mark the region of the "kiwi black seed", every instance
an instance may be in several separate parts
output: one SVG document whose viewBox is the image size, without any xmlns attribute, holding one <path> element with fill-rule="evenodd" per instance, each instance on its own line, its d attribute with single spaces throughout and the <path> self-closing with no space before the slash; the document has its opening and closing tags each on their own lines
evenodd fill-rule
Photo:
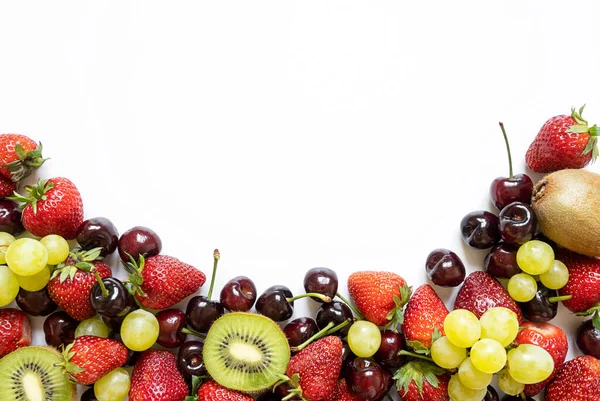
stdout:
<svg viewBox="0 0 600 401">
<path fill-rule="evenodd" d="M 64 360 L 56 350 L 45 347 L 32 346 L 19 349 L 6 356 L 0 360 L 0 400 L 29 401 L 71 401 L 75 399 L 74 387 L 63 373 L 61 367 L 55 365 Z"/>
<path fill-rule="evenodd" d="M 204 344 L 203 357 L 206 368 L 211 377 L 220 384 L 231 389 L 247 392 L 259 392 L 274 385 L 285 372 L 290 358 L 290 349 L 287 339 L 282 331 L 276 323 L 267 317 L 251 313 L 235 312 L 224 315 L 214 322 L 207 334 Z"/>
</svg>

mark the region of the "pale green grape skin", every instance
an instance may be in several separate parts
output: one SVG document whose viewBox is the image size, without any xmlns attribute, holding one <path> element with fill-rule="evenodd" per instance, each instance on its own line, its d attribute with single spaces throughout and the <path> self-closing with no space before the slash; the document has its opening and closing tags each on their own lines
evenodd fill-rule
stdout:
<svg viewBox="0 0 600 401">
<path fill-rule="evenodd" d="M 102 320 L 99 316 L 95 316 L 91 318 L 81 321 L 77 327 L 75 333 L 75 338 L 83 336 L 93 336 L 105 338 L 108 338 L 110 334 L 110 329 Z"/>
<path fill-rule="evenodd" d="M 525 385 L 514 380 L 509 373 L 507 369 L 504 369 L 499 372 L 498 377 L 498 385 L 501 390 L 505 393 L 509 395 L 518 395 L 524 391 Z"/>
<path fill-rule="evenodd" d="M 458 347 L 450 342 L 446 335 L 436 340 L 431 347 L 431 356 L 434 362 L 439 366 L 445 369 L 451 369 L 458 368 L 467 356 L 467 350 L 464 348 Z"/>
<path fill-rule="evenodd" d="M 446 317 L 444 321 L 444 330 L 448 340 L 458 347 L 465 348 L 469 348 L 479 340 L 481 332 L 481 326 L 477 317 L 471 312 L 465 309 L 457 309 L 450 312 Z"/>
<path fill-rule="evenodd" d="M 123 368 L 117 368 L 101 378 L 94 385 L 94 393 L 98 401 L 123 401 L 129 392 L 131 380 L 128 372 Z"/>
<path fill-rule="evenodd" d="M 493 374 L 486 373 L 482 372 L 473 366 L 470 358 L 466 358 L 460 366 L 458 370 L 458 375 L 461 382 L 464 386 L 474 390 L 486 389 L 488 385 L 492 382 Z"/>
<path fill-rule="evenodd" d="M 125 317 L 120 330 L 122 340 L 125 346 L 131 350 L 140 352 L 150 348 L 155 343 L 158 338 L 160 328 L 158 321 L 154 315 L 142 309 L 139 309 L 132 312 Z"/>
<path fill-rule="evenodd" d="M 569 273 L 568 269 L 564 263 L 558 260 L 555 260 L 552 266 L 548 271 L 544 273 L 539 275 L 540 280 L 547 288 L 557 290 L 563 287 L 567 284 L 569 277 Z"/>
<path fill-rule="evenodd" d="M 555 256 L 554 252 L 551 246 L 544 242 L 537 240 L 531 240 L 520 246 L 517 252 L 517 265 L 526 273 L 533 275 L 538 275 L 543 273 L 550 269 L 554 260 Z"/>
<path fill-rule="evenodd" d="M 456 401 L 482 401 L 486 395 L 488 389 L 475 390 L 467 388 L 460 380 L 457 373 L 450 378 L 448 385 L 448 392 L 451 400 Z"/>
<path fill-rule="evenodd" d="M 52 265 L 56 265 L 66 260 L 68 256 L 70 251 L 68 242 L 64 238 L 60 236 L 55 234 L 51 234 L 40 239 L 40 243 L 46 247 L 48 254 L 48 264 Z"/>
<path fill-rule="evenodd" d="M 379 348 L 381 344 L 381 333 L 378 327 L 374 324 L 364 320 L 353 323 L 348 332 L 348 344 L 355 355 L 359 357 L 367 358 L 373 356 Z"/>
<path fill-rule="evenodd" d="M 0 268 L 0 307 L 6 306 L 12 302 L 16 297 L 19 291 L 20 287 L 15 274 L 6 266 L 1 265 Z"/>
<path fill-rule="evenodd" d="M 33 292 L 38 291 L 46 287 L 50 279 L 51 272 L 50 271 L 50 267 L 47 265 L 39 272 L 34 275 L 30 276 L 23 276 L 15 275 L 20 286 L 22 288 L 27 291 Z"/>
<path fill-rule="evenodd" d="M 15 237 L 8 233 L 4 232 L 0 232 L 0 265 L 6 264 L 6 260 L 5 255 L 8 248 L 11 243 L 15 241 Z"/>
<path fill-rule="evenodd" d="M 507 358 L 506 350 L 498 341 L 491 339 L 482 339 L 473 345 L 470 352 L 471 361 L 477 369 L 485 373 L 495 374 L 505 366 Z"/>
<path fill-rule="evenodd" d="M 508 282 L 507 289 L 508 292 L 511 297 L 514 300 L 518 302 L 527 302 L 534 298 L 537 291 L 537 283 L 533 277 L 528 274 L 524 273 L 519 273 L 510 278 Z"/>
<path fill-rule="evenodd" d="M 509 373 L 515 381 L 525 384 L 532 384 L 540 382 L 548 378 L 553 371 L 554 367 L 554 362 L 550 354 L 545 350 L 539 346 L 528 344 L 522 344 L 515 348 L 509 351 L 507 356 Z"/>
<path fill-rule="evenodd" d="M 501 307 L 495 307 L 487 310 L 480 318 L 481 330 L 481 338 L 491 338 L 501 343 L 506 348 L 517 336 L 519 329 L 519 322 L 516 313 L 507 308 Z"/>
<path fill-rule="evenodd" d="M 47 265 L 48 253 L 45 247 L 38 240 L 27 238 L 19 238 L 10 244 L 6 253 L 6 261 L 10 269 L 16 274 L 22 276 L 30 276 L 39 272 Z"/>
</svg>

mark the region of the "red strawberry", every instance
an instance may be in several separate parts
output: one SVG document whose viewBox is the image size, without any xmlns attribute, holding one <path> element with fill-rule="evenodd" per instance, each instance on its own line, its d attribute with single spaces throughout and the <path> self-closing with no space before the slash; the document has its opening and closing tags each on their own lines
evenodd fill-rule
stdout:
<svg viewBox="0 0 600 401">
<path fill-rule="evenodd" d="M 29 346 L 32 340 L 32 328 L 28 315 L 19 310 L 11 308 L 7 308 L 5 309 L 0 309 L 0 358 L 1 358 L 19 348 Z"/>
<path fill-rule="evenodd" d="M 488 273 L 483 271 L 475 271 L 467 276 L 463 284 L 458 293 L 454 303 L 454 309 L 466 309 L 472 312 L 479 318 L 489 309 L 493 307 L 504 307 L 509 309 L 517 314 L 519 322 L 522 322 L 523 318 L 521 310 L 507 292 L 497 280 Z"/>
<path fill-rule="evenodd" d="M 385 326 L 391 323 L 401 322 L 401 311 L 410 296 L 410 289 L 406 284 L 405 280 L 397 274 L 389 272 L 370 271 L 354 272 L 348 277 L 348 291 L 359 311 L 364 315 L 365 319 L 379 326 Z"/>
<path fill-rule="evenodd" d="M 589 309 L 600 305 L 600 259 L 595 258 L 582 255 L 563 249 L 559 249 L 556 254 L 556 258 L 564 263 L 567 267 L 569 271 L 569 278 L 567 284 L 559 290 L 559 296 L 565 296 L 570 295 L 573 297 L 569 300 L 563 301 L 564 306 L 574 313 L 584 313 Z"/>
<path fill-rule="evenodd" d="M 342 361 L 342 342 L 340 338 L 336 336 L 327 336 L 309 345 L 297 354 L 291 358 L 287 368 L 286 375 L 290 378 L 293 387 L 301 389 L 303 398 L 309 401 L 322 401 L 331 397 L 336 387 L 337 380 L 341 371 Z"/>
<path fill-rule="evenodd" d="M 160 351 L 151 349 L 142 353 L 135 365 L 132 375 L 131 385 L 129 396 L 129 401 L 184 401 L 188 393 L 188 388 L 184 379 L 177 368 L 177 363 L 174 355 L 167 351 Z"/>
<path fill-rule="evenodd" d="M 448 314 L 448 310 L 443 302 L 429 284 L 424 284 L 415 290 L 408 302 L 404 311 L 404 320 L 402 326 L 402 332 L 404 333 L 408 346 L 416 350 L 426 350 L 430 348 L 432 341 L 432 335 L 436 329 L 442 335 L 444 335 L 443 326 L 444 319 Z"/>
<path fill-rule="evenodd" d="M 41 143 L 37 144 L 27 136 L 19 134 L 0 134 L 0 175 L 4 178 L 11 181 L 18 182 L 24 179 L 43 164 L 47 159 L 42 158 L 42 147 Z"/>
<path fill-rule="evenodd" d="M 571 109 L 571 115 L 559 115 L 548 120 L 542 127 L 526 153 L 526 163 L 534 172 L 547 173 L 564 169 L 579 169 L 584 167 L 598 156 L 597 138 L 600 134 L 600 127 L 594 126 L 589 128 L 587 121 L 582 118 L 583 107 L 578 111 Z"/>
<path fill-rule="evenodd" d="M 197 395 L 198 401 L 254 401 L 254 399 L 248 395 L 234 390 L 229 389 L 220 385 L 213 380 L 203 383 L 198 390 Z"/>
<path fill-rule="evenodd" d="M 200 270 L 173 257 L 162 255 L 157 255 L 145 259 L 141 255 L 138 263 L 132 262 L 128 264 L 132 272 L 130 280 L 136 290 L 136 297 L 144 307 L 159 310 L 169 308 L 195 292 L 206 282 L 206 276 Z"/>
<path fill-rule="evenodd" d="M 448 384 L 450 376 L 445 370 L 432 363 L 419 360 L 414 360 L 405 364 L 395 373 L 394 377 L 400 398 L 405 401 L 449 401 L 448 388 Z"/>
<path fill-rule="evenodd" d="M 98 259 L 101 248 L 96 248 L 89 251 L 72 253 L 65 262 L 58 265 L 52 275 L 47 287 L 50 298 L 60 307 L 72 317 L 77 320 L 82 320 L 89 319 L 97 314 L 90 302 L 90 293 L 93 286 L 97 281 L 97 275 L 101 278 L 112 277 L 112 272 L 109 266 L 105 263 Z"/>
<path fill-rule="evenodd" d="M 536 345 L 544 349 L 552 356 L 554 363 L 554 370 L 550 377 L 546 380 L 536 384 L 526 385 L 524 392 L 527 396 L 533 396 L 541 392 L 547 383 L 553 378 L 564 363 L 568 350 L 568 341 L 565 333 L 558 327 L 548 323 L 536 323 L 527 321 L 522 323 L 523 328 L 518 334 L 515 340 L 516 344 L 531 344 Z"/>
<path fill-rule="evenodd" d="M 13 194 L 16 189 L 16 183 L 2 176 L 0 176 L 0 199 L 4 198 L 9 197 Z"/>
<path fill-rule="evenodd" d="M 333 393 L 326 401 L 364 401 L 364 399 L 358 395 L 352 392 L 348 387 L 346 380 L 342 378 L 337 381 L 336 386 Z"/>
<path fill-rule="evenodd" d="M 590 356 L 579 356 L 565 363 L 556 376 L 546 389 L 545 401 L 596 401 L 600 399 L 600 360 Z"/>
<path fill-rule="evenodd" d="M 25 202 L 22 218 L 23 226 L 33 234 L 41 237 L 51 234 L 57 234 L 66 239 L 74 239 L 78 228 L 83 221 L 83 204 L 79 191 L 73 183 L 66 178 L 59 177 L 46 180 L 41 180 L 35 185 L 25 187 L 28 194 L 24 195 L 15 194 L 11 199 L 20 202 Z"/>
<path fill-rule="evenodd" d="M 87 385 L 91 385 L 108 373 L 121 366 L 127 361 L 128 355 L 128 349 L 121 343 L 115 340 L 94 336 L 81 336 L 76 339 L 64 349 L 63 354 L 65 361 L 65 369 L 72 379 L 80 384 Z"/>
</svg>

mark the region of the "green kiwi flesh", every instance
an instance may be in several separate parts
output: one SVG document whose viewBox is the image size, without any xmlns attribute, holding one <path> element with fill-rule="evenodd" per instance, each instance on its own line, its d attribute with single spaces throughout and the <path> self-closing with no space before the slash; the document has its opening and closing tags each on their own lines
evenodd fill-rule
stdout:
<svg viewBox="0 0 600 401">
<path fill-rule="evenodd" d="M 63 361 L 62 356 L 54 349 L 43 347 L 32 346 L 21 348 L 9 354 L 0 360 L 0 400 L 29 401 L 71 401 L 75 399 L 74 386 L 63 373 L 62 368 L 54 365 Z"/>
<path fill-rule="evenodd" d="M 544 177 L 535 185 L 532 200 L 532 206 L 538 218 L 539 226 L 544 234 L 559 245 L 572 251 L 589 256 L 600 257 L 600 175 L 586 170 L 567 169 L 552 173 Z"/>
<path fill-rule="evenodd" d="M 287 338 L 277 324 L 267 317 L 251 313 L 235 312 L 224 315 L 215 321 L 208 332 L 204 343 L 203 356 L 206 369 L 213 379 L 224 387 L 250 393 L 259 392 L 274 385 L 285 372 L 290 358 L 290 350 Z"/>
</svg>

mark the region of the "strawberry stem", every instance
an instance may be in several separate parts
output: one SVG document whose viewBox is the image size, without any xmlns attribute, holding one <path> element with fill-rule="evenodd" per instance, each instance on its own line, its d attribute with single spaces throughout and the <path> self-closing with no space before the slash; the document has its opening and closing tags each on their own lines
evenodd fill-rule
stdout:
<svg viewBox="0 0 600 401">
<path fill-rule="evenodd" d="M 213 291 L 216 274 L 218 263 L 220 259 L 220 253 L 218 249 L 215 249 L 213 253 L 214 262 L 213 266 L 213 270 L 212 274 L 210 288 L 209 286 L 209 291 L 207 297 L 209 299 L 211 299 L 212 293 Z"/>
<path fill-rule="evenodd" d="M 195 331 L 186 327 L 183 327 L 181 331 L 182 333 L 195 336 L 200 338 L 205 339 L 206 337 L 205 335 Z"/>
<path fill-rule="evenodd" d="M 365 319 L 361 312 L 351 303 L 344 297 L 338 292 L 336 293 L 336 297 L 337 297 L 350 308 L 352 309 L 352 310 L 360 320 L 365 320 Z"/>
<path fill-rule="evenodd" d="M 431 362 L 433 362 L 433 359 L 429 357 L 415 353 L 409 351 L 403 350 L 402 350 L 398 352 L 398 355 L 410 356 L 416 358 L 424 360 Z"/>
<path fill-rule="evenodd" d="M 514 176 L 513 173 L 512 158 L 509 144 L 506 132 L 504 126 L 503 122 L 499 122 L 499 125 L 502 131 L 502 132 L 506 146 L 508 156 L 509 166 L 509 179 L 513 179 Z"/>
<path fill-rule="evenodd" d="M 97 269 L 94 268 L 93 271 L 94 274 L 101 289 L 102 295 L 103 297 L 107 297 L 109 295 L 109 291 L 106 288 L 99 273 Z"/>
<path fill-rule="evenodd" d="M 332 301 L 332 299 L 328 296 L 318 293 L 305 293 L 290 298 L 286 298 L 287 303 L 291 303 L 296 300 L 307 297 L 312 297 L 317 298 L 321 300 L 326 303 L 328 303 Z"/>
<path fill-rule="evenodd" d="M 564 301 L 570 300 L 572 297 L 572 295 L 565 295 L 563 296 L 549 297 L 548 300 L 550 303 L 554 303 Z"/>
</svg>

